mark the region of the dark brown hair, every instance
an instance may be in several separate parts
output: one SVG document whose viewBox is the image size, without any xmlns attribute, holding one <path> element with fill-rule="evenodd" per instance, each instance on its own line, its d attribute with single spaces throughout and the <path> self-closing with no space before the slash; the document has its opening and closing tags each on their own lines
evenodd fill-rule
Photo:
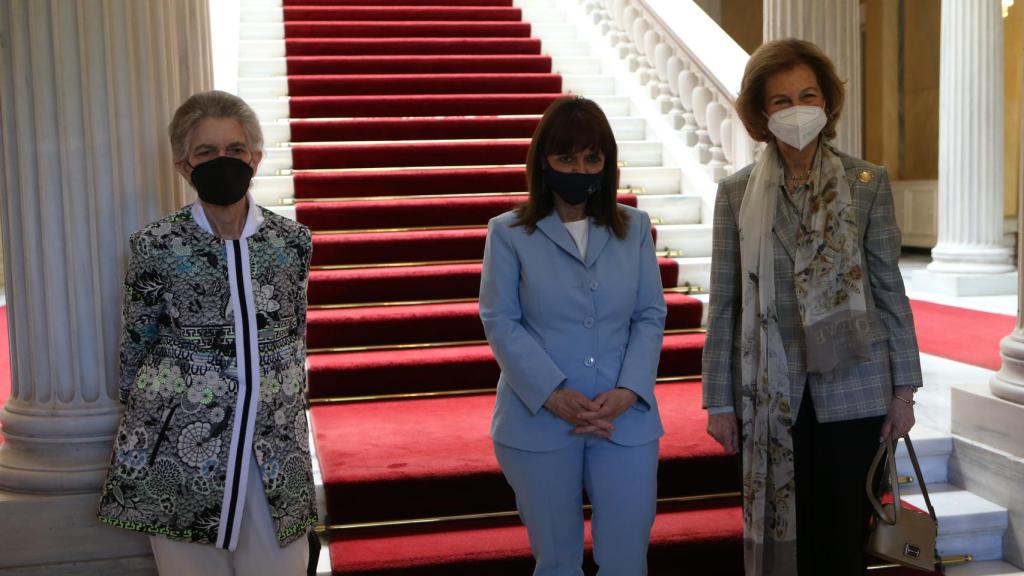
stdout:
<svg viewBox="0 0 1024 576">
<path fill-rule="evenodd" d="M 588 149 L 602 152 L 605 160 L 600 191 L 592 195 L 586 202 L 585 211 L 597 224 L 605 226 L 619 239 L 625 238 L 627 231 L 628 215 L 617 203 L 618 172 L 617 163 L 617 147 L 613 133 L 606 116 L 597 104 L 580 96 L 565 96 L 556 100 L 547 108 L 534 133 L 529 150 L 526 165 L 529 200 L 516 208 L 517 218 L 513 226 L 524 226 L 531 234 L 536 228 L 537 222 L 550 214 L 554 208 L 553 192 L 544 184 L 543 170 L 547 163 L 547 156 L 551 154 L 574 154 Z"/>
<path fill-rule="evenodd" d="M 786 38 L 765 43 L 752 54 L 745 68 L 740 91 L 736 101 L 737 112 L 751 138 L 757 141 L 766 142 L 772 138 L 767 128 L 768 119 L 764 116 L 766 84 L 769 78 L 779 73 L 788 71 L 802 64 L 808 66 L 814 73 L 826 104 L 827 122 L 821 133 L 830 140 L 836 136 L 835 127 L 844 104 L 844 83 L 838 76 L 833 62 L 814 43 L 793 38 Z"/>
</svg>

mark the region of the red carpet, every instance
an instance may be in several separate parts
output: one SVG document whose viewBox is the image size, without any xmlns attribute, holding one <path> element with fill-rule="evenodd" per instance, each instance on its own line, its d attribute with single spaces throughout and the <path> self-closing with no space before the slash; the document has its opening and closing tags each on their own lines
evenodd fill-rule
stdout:
<svg viewBox="0 0 1024 576">
<path fill-rule="evenodd" d="M 308 381 L 310 397 L 338 397 L 484 389 L 493 388 L 497 382 L 499 370 L 488 345 L 460 345 L 425 348 L 313 353 L 308 358 Z M 703 334 L 678 334 L 665 337 L 659 368 L 660 376 L 691 376 L 700 374 Z M 409 337 L 428 339 L 420 333 Z"/>
<path fill-rule="evenodd" d="M 332 558 L 339 558 L 334 564 L 337 573 L 367 576 L 520 576 L 531 573 L 533 562 L 525 530 L 515 518 L 459 524 L 454 530 L 440 533 L 411 529 L 397 530 L 385 536 L 367 537 L 342 533 L 331 545 Z M 648 556 L 649 576 L 677 576 L 684 573 L 705 576 L 742 576 L 741 513 L 739 507 L 729 501 L 716 504 L 675 504 L 662 506 L 652 531 L 652 541 Z M 592 546 L 589 521 L 586 526 L 587 574 L 593 574 L 593 564 L 589 552 Z"/>
<path fill-rule="evenodd" d="M 476 37 L 525 38 L 530 36 L 530 24 L 518 22 L 413 22 L 367 21 L 343 22 L 328 21 L 324 22 L 285 22 L 285 33 L 288 38 L 320 38 L 326 36 L 337 38 L 392 38 L 396 37 L 415 38 L 471 38 Z"/>
<path fill-rule="evenodd" d="M 289 91 L 296 96 L 307 96 L 312 94 L 333 95 L 404 95 L 427 94 L 471 94 L 501 92 L 513 89 L 523 92 L 548 93 L 561 90 L 561 78 L 553 74 L 525 74 L 418 74 L 352 75 L 306 76 L 289 76 Z"/>
<path fill-rule="evenodd" d="M 384 196 L 510 192 L 524 192 L 526 188 L 525 167 L 437 169 L 376 170 L 344 172 L 308 172 L 295 174 L 294 180 L 296 199 Z"/>
<path fill-rule="evenodd" d="M 479 291 L 481 263 L 466 264 L 420 265 L 389 268 L 363 268 L 339 270 L 313 270 L 310 274 L 308 290 L 308 302 L 312 305 L 390 301 L 428 300 L 478 297 Z M 664 287 L 674 287 L 678 276 L 678 264 L 674 259 L 660 258 L 659 263 Z"/>
<path fill-rule="evenodd" d="M 432 95 L 337 96 L 311 97 L 296 97 L 289 100 L 291 118 L 348 117 L 356 116 L 369 117 L 408 117 L 513 114 L 540 114 L 561 94 L 526 94 L 514 96 L 499 94 L 436 94 Z"/>
<path fill-rule="evenodd" d="M 1016 317 L 977 311 L 916 300 L 911 301 L 919 346 L 921 352 L 987 368 L 993 370 L 998 370 L 1001 365 L 999 353 L 999 343 L 1002 338 L 1009 335 L 1016 327 Z"/>
<path fill-rule="evenodd" d="M 384 306 L 337 309 L 317 309 L 308 311 L 307 344 L 310 349 L 333 347 L 401 344 L 409 341 L 410 333 L 420 335 L 421 342 L 436 342 L 478 340 L 485 339 L 479 317 L 478 302 L 458 303 L 428 304 L 413 306 Z M 664 296 L 668 305 L 667 330 L 686 328 L 701 324 L 702 305 L 697 301 L 682 294 L 668 293 Z"/>
<path fill-rule="evenodd" d="M 474 54 L 540 54 L 541 41 L 531 38 L 501 38 L 345 38 L 313 39 L 295 38 L 287 39 L 285 43 L 288 56 L 336 55 L 430 55 L 453 54 L 457 55 Z"/>
<path fill-rule="evenodd" d="M 539 121 L 540 116 L 492 117 L 476 117 L 406 118 L 383 118 L 292 122 L 291 135 L 293 142 L 384 140 L 421 140 L 499 138 L 530 138 Z"/>
<path fill-rule="evenodd" d="M 487 433 L 494 402 L 493 395 L 484 395 L 313 407 L 312 413 L 320 463 L 333 463 L 322 470 L 332 522 L 347 523 L 514 510 L 514 495 L 508 487 L 495 460 L 492 443 Z M 657 394 L 667 432 L 661 443 L 659 482 L 663 496 L 684 496 L 739 490 L 736 459 L 724 456 L 716 443 L 704 431 L 706 420 L 700 405 L 700 382 L 658 385 Z M 346 444 L 331 442 L 331 438 L 347 438 Z"/>
<path fill-rule="evenodd" d="M 296 56 L 287 59 L 288 75 L 339 74 L 402 74 L 511 72 L 516 73 L 545 73 L 551 71 L 551 60 L 549 56 L 539 55 L 491 55 L 405 56 L 397 57 L 379 56 Z"/>
<path fill-rule="evenodd" d="M 286 43 L 292 123 L 292 151 L 297 218 L 315 230 L 313 265 L 309 283 L 308 362 L 312 420 L 331 525 L 509 511 L 515 501 L 497 466 L 488 433 L 494 393 L 467 390 L 493 390 L 500 371 L 488 346 L 477 343 L 484 338 L 478 315 L 479 269 L 488 220 L 526 199 L 525 162 L 529 139 L 542 111 L 561 93 L 562 81 L 509 0 L 286 2 Z M 532 563 L 522 526 L 513 518 L 484 521 L 440 522 L 417 528 L 359 529 L 331 532 L 332 562 L 335 574 L 503 575 L 528 573 Z M 670 498 L 737 491 L 737 462 L 724 456 L 705 432 L 699 381 L 660 383 L 657 392 L 666 429 L 659 468 L 662 496 Z M 658 516 L 650 555 L 653 574 L 678 574 L 683 567 L 705 575 L 739 575 L 739 513 L 734 500 L 719 500 L 701 504 L 664 504 Z M 671 333 L 664 340 L 658 374 L 663 378 L 700 374 L 703 333 Z M 702 303 L 683 294 L 667 293 L 669 330 L 699 328 Z M 462 394 L 416 399 L 367 399 L 354 403 L 337 402 L 350 397 L 438 392 Z M 659 261 L 664 286 L 676 286 L 679 265 L 669 258 Z M 637 197 L 622 193 L 620 202 L 635 206 Z"/>
<path fill-rule="evenodd" d="M 300 144 L 292 147 L 293 167 L 298 170 L 307 169 L 375 168 L 398 165 L 414 167 L 435 166 L 459 166 L 505 164 L 524 164 L 529 144 L 527 139 L 514 140 L 415 142 L 331 144 Z"/>
<path fill-rule="evenodd" d="M 521 20 L 521 12 L 520 8 L 468 6 L 463 7 L 443 6 L 297 6 L 284 8 L 285 20 L 291 22 L 314 21 L 405 21 L 409 20 L 438 22 L 453 21 L 513 21 L 517 22 Z"/>
<path fill-rule="evenodd" d="M 445 226 L 477 226 L 496 216 L 512 209 L 527 199 L 527 194 L 509 195 L 403 199 L 400 203 L 393 199 L 369 199 L 357 201 L 319 202 L 303 202 L 296 205 L 298 216 L 305 224 L 319 230 L 364 230 L 376 228 L 390 228 L 419 227 L 428 222 L 432 227 Z M 622 204 L 636 207 L 636 196 L 623 194 L 618 197 Z"/>
</svg>

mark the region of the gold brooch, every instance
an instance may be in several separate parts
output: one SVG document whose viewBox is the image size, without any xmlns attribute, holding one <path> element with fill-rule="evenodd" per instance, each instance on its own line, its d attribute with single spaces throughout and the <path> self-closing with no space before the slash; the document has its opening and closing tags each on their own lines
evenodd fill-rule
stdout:
<svg viewBox="0 0 1024 576">
<path fill-rule="evenodd" d="M 867 170 L 859 172 L 858 178 L 860 181 L 866 183 L 872 180 L 874 176 L 872 172 Z"/>
</svg>

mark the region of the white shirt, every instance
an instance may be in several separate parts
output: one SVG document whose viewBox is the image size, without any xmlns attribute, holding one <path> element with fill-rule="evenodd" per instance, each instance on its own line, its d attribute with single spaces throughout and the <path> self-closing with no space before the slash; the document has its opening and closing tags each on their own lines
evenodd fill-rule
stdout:
<svg viewBox="0 0 1024 576">
<path fill-rule="evenodd" d="M 589 226 L 589 217 L 581 220 L 569 222 L 563 222 L 573 239 L 578 249 L 581 259 L 586 260 Z"/>
</svg>

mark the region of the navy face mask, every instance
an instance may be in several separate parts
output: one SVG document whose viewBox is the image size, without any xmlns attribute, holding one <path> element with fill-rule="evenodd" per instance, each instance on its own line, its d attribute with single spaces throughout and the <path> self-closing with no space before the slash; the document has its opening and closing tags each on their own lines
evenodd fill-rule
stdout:
<svg viewBox="0 0 1024 576">
<path fill-rule="evenodd" d="M 543 180 L 546 186 L 555 192 L 567 203 L 571 205 L 576 205 L 586 202 L 590 196 L 600 191 L 604 171 L 593 174 L 560 172 L 553 169 L 549 166 L 545 166 L 543 170 Z"/>
<path fill-rule="evenodd" d="M 225 206 L 233 204 L 245 196 L 253 176 L 253 169 L 249 164 L 239 159 L 226 156 L 221 156 L 212 160 L 194 166 L 190 177 L 200 199 L 205 202 L 214 205 Z"/>
</svg>

